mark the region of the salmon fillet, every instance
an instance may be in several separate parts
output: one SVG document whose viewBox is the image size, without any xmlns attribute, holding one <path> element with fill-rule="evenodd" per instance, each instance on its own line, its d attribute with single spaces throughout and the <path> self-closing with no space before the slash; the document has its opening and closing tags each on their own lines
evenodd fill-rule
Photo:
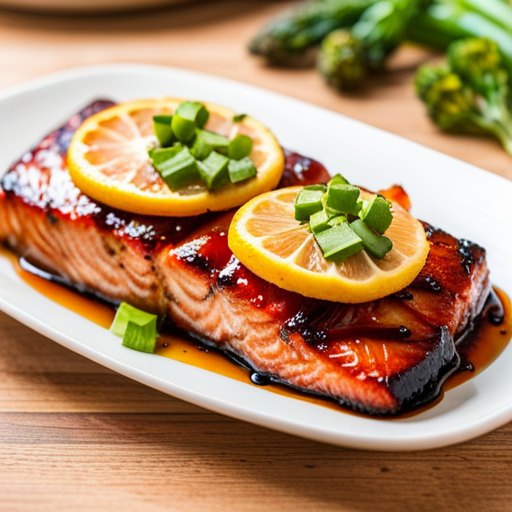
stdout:
<svg viewBox="0 0 512 512">
<path fill-rule="evenodd" d="M 483 308 L 490 291 L 484 248 L 424 224 L 430 246 L 429 256 L 421 273 L 409 287 L 391 296 L 368 303 L 351 305 L 309 299 L 281 289 L 260 279 L 241 264 L 228 249 L 227 235 L 233 211 L 187 218 L 164 218 L 136 215 L 114 209 L 91 199 L 79 191 L 70 180 L 66 165 L 67 146 L 73 133 L 85 118 L 111 105 L 105 101 L 97 101 L 71 118 L 64 126 L 47 136 L 36 149 L 27 153 L 4 174 L 0 194 L 0 240 L 34 265 L 61 277 L 80 289 L 92 291 L 115 302 L 126 301 L 144 310 L 167 315 L 174 324 L 203 342 L 226 352 L 274 382 L 282 382 L 308 392 L 326 396 L 355 409 L 373 414 L 392 414 L 432 399 L 447 375 L 459 366 L 456 344 L 471 328 Z M 286 167 L 280 186 L 303 185 L 328 181 L 329 175 L 319 162 L 285 151 Z M 400 187 L 382 192 L 407 207 L 409 199 Z"/>
</svg>

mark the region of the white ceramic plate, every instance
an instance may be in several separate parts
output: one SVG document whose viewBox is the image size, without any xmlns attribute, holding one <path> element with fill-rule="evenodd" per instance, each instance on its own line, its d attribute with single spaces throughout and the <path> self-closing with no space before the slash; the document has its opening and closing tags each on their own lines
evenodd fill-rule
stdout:
<svg viewBox="0 0 512 512">
<path fill-rule="evenodd" d="M 277 94 L 220 78 L 169 68 L 135 65 L 111 65 L 69 71 L 48 77 L 0 94 L 0 169 L 5 169 L 50 130 L 93 99 L 104 98 L 120 101 L 165 95 L 207 100 L 231 107 L 236 111 L 250 113 L 271 127 L 284 146 L 320 160 L 333 172 L 341 171 L 352 181 L 372 189 L 384 188 L 394 183 L 403 184 L 413 200 L 415 215 L 447 230 L 456 236 L 472 239 L 487 248 L 493 282 L 512 295 L 511 257 L 512 253 L 512 183 L 496 176 L 408 141 L 336 114 Z M 367 449 L 390 450 L 412 450 L 439 447 L 468 440 L 500 426 L 512 419 L 512 345 L 490 367 L 471 381 L 446 393 L 441 403 L 428 411 L 408 419 L 389 421 L 359 417 L 283 396 L 213 373 L 165 358 L 136 352 L 122 347 L 118 339 L 107 331 L 39 294 L 19 279 L 7 260 L 0 258 L 0 309 L 28 326 L 68 348 L 124 375 L 166 393 L 220 413 L 278 430 L 329 443 Z"/>
</svg>

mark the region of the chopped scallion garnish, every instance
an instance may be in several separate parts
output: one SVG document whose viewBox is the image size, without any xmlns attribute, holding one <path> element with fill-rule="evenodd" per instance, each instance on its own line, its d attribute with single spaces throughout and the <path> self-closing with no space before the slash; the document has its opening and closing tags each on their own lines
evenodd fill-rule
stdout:
<svg viewBox="0 0 512 512">
<path fill-rule="evenodd" d="M 140 310 L 124 302 L 122 302 L 118 309 L 110 330 L 114 334 L 123 338 L 122 344 L 126 347 L 145 352 L 153 353 L 155 350 L 157 334 L 157 316 Z"/>
<path fill-rule="evenodd" d="M 228 166 L 230 159 L 214 151 L 213 150 L 205 160 L 197 162 L 199 173 L 203 182 L 204 182 L 209 190 L 215 190 L 229 182 L 229 177 Z"/>
<path fill-rule="evenodd" d="M 377 259 L 382 259 L 393 247 L 392 241 L 388 238 L 375 232 L 364 222 L 360 219 L 358 219 L 349 224 L 352 229 L 359 237 L 362 240 L 365 250 Z"/>
<path fill-rule="evenodd" d="M 202 181 L 210 191 L 230 183 L 239 183 L 257 175 L 257 170 L 253 161 L 249 156 L 252 150 L 253 140 L 246 135 L 239 134 L 230 141 L 228 137 L 203 129 L 209 118 L 209 112 L 202 104 L 193 102 L 184 102 L 177 107 L 173 115 L 159 115 L 153 117 L 153 128 L 161 147 L 153 148 L 148 151 L 152 163 L 168 186 L 175 192 L 195 182 Z M 246 115 L 241 114 L 233 117 L 233 122 L 240 122 Z"/>
<path fill-rule="evenodd" d="M 378 195 L 370 201 L 365 203 L 363 206 L 360 217 L 367 225 L 382 235 L 388 229 L 391 224 L 392 220 L 391 206 L 390 202 L 381 195 Z"/>
<path fill-rule="evenodd" d="M 155 134 L 161 146 L 164 147 L 170 146 L 175 140 L 171 125 L 172 121 L 172 115 L 160 115 L 153 117 L 153 126 Z"/>
<path fill-rule="evenodd" d="M 230 159 L 239 160 L 247 156 L 251 153 L 253 142 L 251 138 L 245 135 L 239 134 L 233 139 L 229 142 L 228 151 L 228 155 Z"/>
<path fill-rule="evenodd" d="M 322 210 L 323 208 L 322 200 L 324 193 L 321 189 L 313 189 L 306 187 L 297 195 L 295 203 L 295 219 L 301 221 L 310 219 L 311 215 Z"/>
<path fill-rule="evenodd" d="M 185 146 L 177 145 L 171 148 L 154 150 L 151 154 L 153 164 L 171 190 L 176 191 L 189 185 L 199 179 L 199 174 L 196 160 L 191 154 L 189 148 Z"/>
<path fill-rule="evenodd" d="M 358 203 L 360 192 L 359 188 L 355 186 L 346 184 L 330 184 L 328 188 L 326 199 L 326 207 L 334 211 L 354 215 L 358 215 L 359 212 Z"/>
<path fill-rule="evenodd" d="M 309 223 L 310 230 L 314 233 L 318 233 L 325 230 L 329 228 L 329 217 L 326 211 L 323 209 L 317 212 L 310 216 Z"/>
<path fill-rule="evenodd" d="M 334 260 L 338 262 L 364 249 L 369 255 L 381 260 L 393 247 L 392 240 L 382 235 L 390 227 L 393 217 L 391 210 L 391 203 L 380 194 L 369 200 L 360 198 L 360 189 L 352 185 L 342 176 L 338 174 L 330 180 L 327 185 L 318 185 L 306 186 L 297 194 L 295 202 L 295 217 L 301 224 L 308 224 L 309 231 L 313 234 L 326 259 Z"/>
<path fill-rule="evenodd" d="M 196 132 L 196 136 L 191 149 L 191 154 L 198 160 L 205 160 L 213 150 L 219 153 L 227 153 L 230 142 L 228 138 L 210 131 L 202 129 L 198 129 Z"/>
<path fill-rule="evenodd" d="M 184 102 L 177 107 L 172 120 L 172 129 L 178 140 L 182 142 L 186 142 L 190 140 L 194 137 L 196 128 L 203 128 L 209 117 L 209 113 L 204 106 L 198 103 L 190 102 Z"/>
<path fill-rule="evenodd" d="M 353 231 L 347 223 L 342 223 L 316 234 L 315 237 L 324 254 L 324 258 L 336 261 L 341 261 L 362 250 L 364 246 L 362 241 L 358 235 Z"/>
<path fill-rule="evenodd" d="M 247 180 L 256 176 L 257 174 L 257 170 L 251 158 L 246 157 L 239 160 L 230 160 L 228 167 L 229 176 L 231 183 L 238 183 Z"/>
</svg>

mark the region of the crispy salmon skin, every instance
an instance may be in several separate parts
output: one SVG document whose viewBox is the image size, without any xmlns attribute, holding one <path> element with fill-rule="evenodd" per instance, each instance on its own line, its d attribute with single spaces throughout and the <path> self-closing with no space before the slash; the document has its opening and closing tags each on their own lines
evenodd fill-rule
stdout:
<svg viewBox="0 0 512 512">
<path fill-rule="evenodd" d="M 277 382 L 282 382 L 308 392 L 327 396 L 355 409 L 372 414 L 392 414 L 432 399 L 438 392 L 443 379 L 458 366 L 457 342 L 473 326 L 491 290 L 484 248 L 424 224 L 431 250 L 424 268 L 412 284 L 397 294 L 364 304 L 343 304 L 309 299 L 281 289 L 258 278 L 240 263 L 227 247 L 227 234 L 233 211 L 187 218 L 164 218 L 136 215 L 114 209 L 90 199 L 73 185 L 66 168 L 67 145 L 75 130 L 85 118 L 111 105 L 108 101 L 97 101 L 82 110 L 13 165 L 2 178 L 0 196 L 0 240 L 34 265 L 62 277 L 75 286 L 95 292 L 115 302 L 125 301 L 145 310 L 168 316 L 173 323 L 204 342 L 235 356 L 251 368 Z M 280 186 L 304 185 L 328 181 L 330 175 L 319 162 L 285 151 L 286 167 Z M 408 198 L 400 187 L 381 192 L 407 206 Z"/>
</svg>

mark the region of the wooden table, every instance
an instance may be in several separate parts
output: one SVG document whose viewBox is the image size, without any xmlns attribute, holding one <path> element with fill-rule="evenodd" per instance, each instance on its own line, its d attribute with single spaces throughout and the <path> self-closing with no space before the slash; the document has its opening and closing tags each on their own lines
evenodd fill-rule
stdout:
<svg viewBox="0 0 512 512">
<path fill-rule="evenodd" d="M 72 353 L 0 313 L 0 511 L 159 510 L 194 511 L 291 511 L 344 510 L 349 511 L 512 510 L 512 426 L 508 425 L 481 438 L 459 446 L 426 452 L 404 453 L 372 453 L 332 447 L 285 435 L 220 416 L 148 389 Z M 247 55 L 243 44 L 263 21 L 283 7 L 284 2 L 232 1 L 203 3 L 134 14 L 70 17 L 0 11 L 0 89 L 12 86 L 32 78 L 69 67 L 108 62 L 141 62 L 170 65 L 199 70 L 248 82 L 326 107 L 411 139 L 512 179 L 512 161 L 494 141 L 441 135 L 425 117 L 422 106 L 413 96 L 411 82 L 415 66 L 432 56 L 413 47 L 402 49 L 392 60 L 392 72 L 379 78 L 366 93 L 345 98 L 324 86 L 314 70 L 269 70 Z"/>
</svg>

